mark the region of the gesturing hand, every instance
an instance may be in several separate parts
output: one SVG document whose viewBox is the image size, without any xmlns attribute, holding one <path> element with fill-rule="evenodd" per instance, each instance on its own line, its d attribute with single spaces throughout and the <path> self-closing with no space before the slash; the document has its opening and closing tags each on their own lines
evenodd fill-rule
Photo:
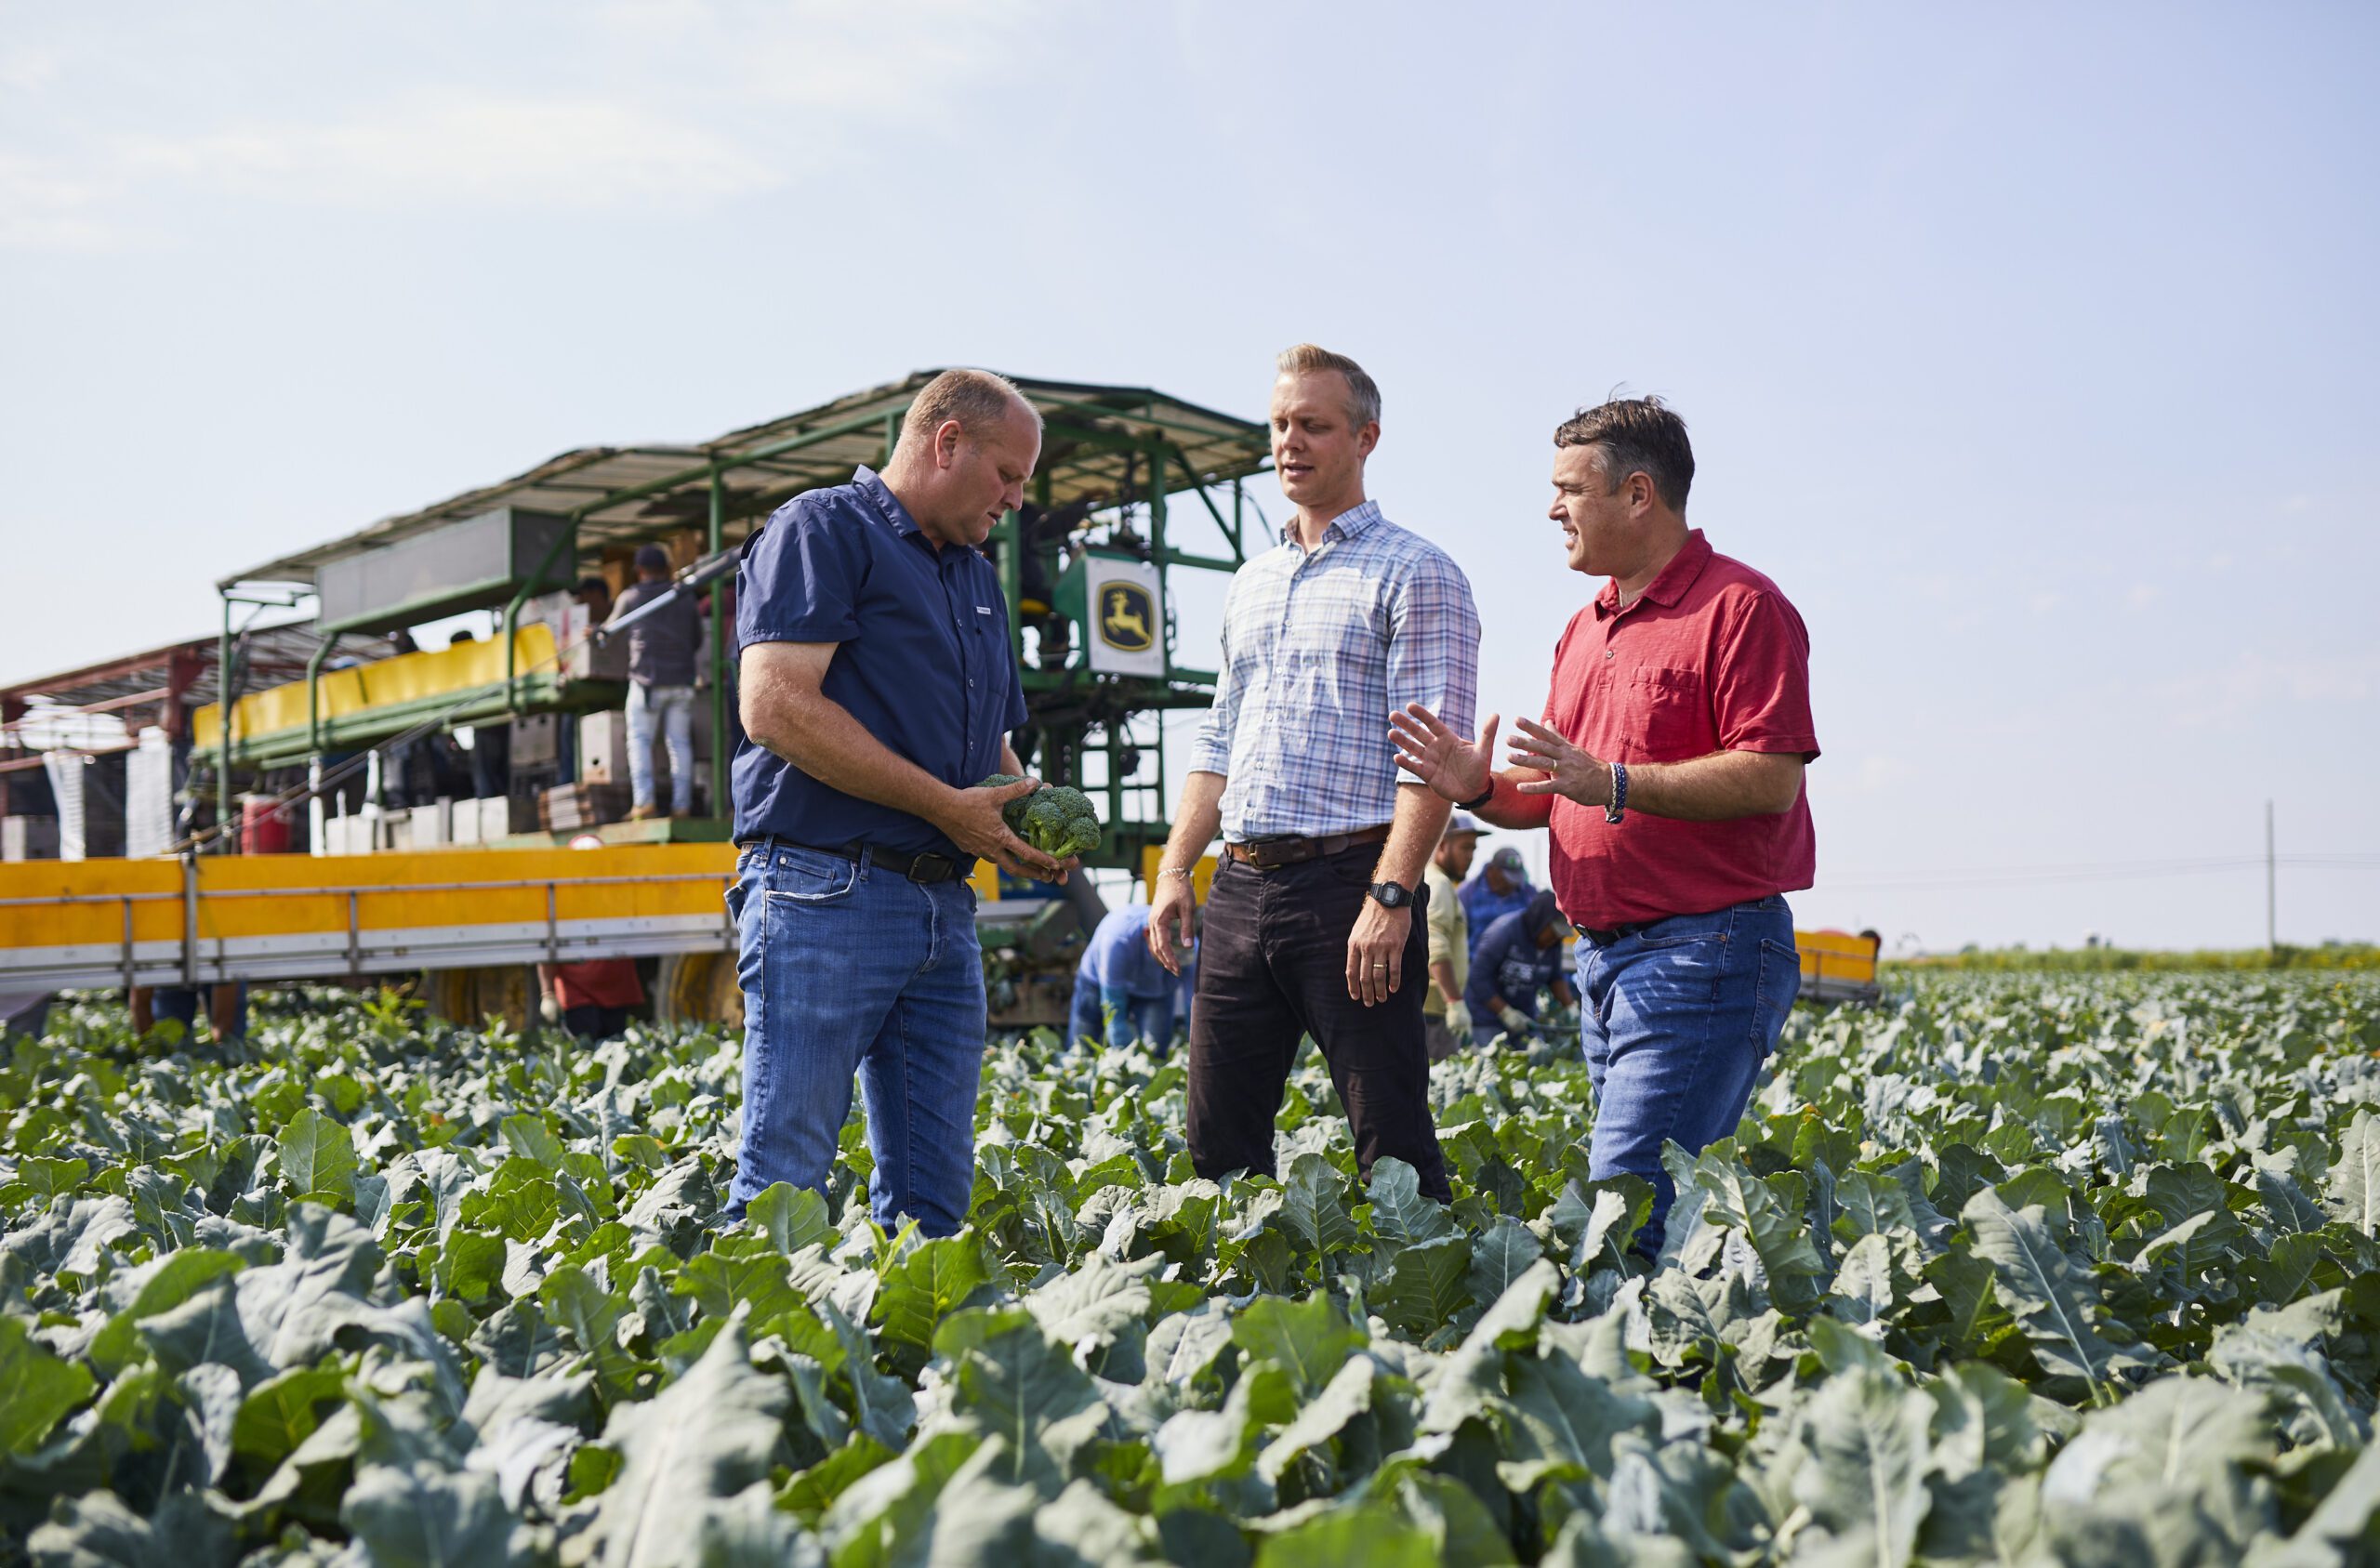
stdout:
<svg viewBox="0 0 2380 1568">
<path fill-rule="evenodd" d="M 1527 719 L 1519 719 L 1508 744 L 1510 760 L 1516 766 L 1543 772 L 1546 777 L 1519 784 L 1516 787 L 1521 794 L 1562 796 L 1582 805 L 1607 806 L 1612 797 L 1612 775 L 1608 765 L 1551 730 Z"/>
<path fill-rule="evenodd" d="M 1445 799 L 1456 802 L 1474 799 L 1488 789 L 1492 773 L 1493 744 L 1500 717 L 1490 713 L 1475 744 L 1458 735 L 1421 703 L 1391 714 L 1392 738 L 1397 749 L 1396 764 Z"/>
<path fill-rule="evenodd" d="M 955 791 L 951 804 L 939 824 L 962 852 L 990 860 L 1013 876 L 1061 883 L 1077 861 L 1061 862 L 1039 851 L 1011 831 L 1000 813 L 1002 806 L 1038 788 L 1038 782 L 1028 778 L 1004 785 L 972 787 Z"/>
</svg>

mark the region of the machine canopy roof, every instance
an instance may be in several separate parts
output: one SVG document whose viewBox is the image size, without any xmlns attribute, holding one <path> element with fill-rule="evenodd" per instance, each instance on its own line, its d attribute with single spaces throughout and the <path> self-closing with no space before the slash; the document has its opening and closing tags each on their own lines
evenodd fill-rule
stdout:
<svg viewBox="0 0 2380 1568">
<path fill-rule="evenodd" d="M 582 448 L 562 454 L 511 479 L 470 491 L 224 578 L 218 586 L 266 583 L 313 584 L 323 563 L 402 541 L 445 523 L 505 507 L 576 516 L 579 560 L 598 561 L 607 547 L 634 544 L 707 522 L 712 468 L 721 469 L 727 541 L 738 541 L 787 498 L 812 488 L 847 481 L 855 466 L 883 461 L 888 429 L 938 371 L 922 370 L 898 381 L 696 444 Z M 1269 464 L 1269 436 L 1263 424 L 1216 412 L 1149 389 L 1013 377 L 1045 419 L 1044 449 L 1035 490 L 1046 480 L 1051 507 L 1088 503 L 1091 509 L 1147 497 L 1150 489 L 1148 450 L 1161 441 L 1167 447 L 1165 490 L 1226 482 L 1261 471 Z"/>
</svg>

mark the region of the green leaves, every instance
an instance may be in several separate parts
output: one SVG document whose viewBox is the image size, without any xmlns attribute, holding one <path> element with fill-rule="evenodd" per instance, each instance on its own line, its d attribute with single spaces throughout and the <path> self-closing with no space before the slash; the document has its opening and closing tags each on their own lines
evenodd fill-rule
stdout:
<svg viewBox="0 0 2380 1568">
<path fill-rule="evenodd" d="M 352 1136 L 344 1125 L 308 1106 L 288 1124 L 275 1142 L 275 1165 L 283 1184 L 293 1197 L 334 1205 L 346 1202 L 351 1195 L 353 1179 L 359 1167 Z"/>
<path fill-rule="evenodd" d="M 2096 1290 L 2076 1271 L 2047 1232 L 2039 1208 L 2011 1209 L 1990 1187 L 1971 1197 L 1961 1217 L 1973 1235 L 1976 1253 L 1990 1265 L 2001 1301 L 2023 1327 L 2037 1361 L 2050 1373 L 2082 1379 L 2095 1400 L 2112 1394 L 2110 1384 L 2121 1369 L 2140 1364 L 2137 1358 L 2123 1354 L 2103 1338 L 2097 1326 L 2100 1311 Z"/>
<path fill-rule="evenodd" d="M 1796 1014 L 1737 1137 L 1670 1159 L 1681 1193 L 1660 1259 L 1631 1250 L 1653 1197 L 1642 1176 L 1591 1174 L 1594 1100 L 1582 1064 L 1555 1052 L 1458 1058 L 1431 1070 L 1454 1201 L 1425 1200 L 1411 1166 L 1382 1157 L 1363 1186 L 1324 1064 L 1296 1066 L 1280 1178 L 1197 1179 L 1184 1143 L 1183 1062 L 1003 1040 L 984 1060 L 977 1179 L 965 1229 L 939 1240 L 867 1219 L 868 1128 L 848 1124 L 820 1191 L 775 1185 L 725 1221 L 741 1059 L 714 1035 L 642 1028 L 597 1050 L 557 1051 L 331 998 L 266 1017 L 252 1060 L 202 1061 L 126 1052 L 102 1003 L 68 1001 L 52 1039 L 0 1048 L 0 1531 L 42 1561 L 496 1562 L 580 1568 L 614 1563 L 1270 1561 L 1914 1563 L 2361 1561 L 2380 1515 L 2372 1432 L 2380 1377 L 2380 1234 L 2373 1229 L 2380 981 L 1925 981 L 1874 1009 Z"/>
<path fill-rule="evenodd" d="M 36 1447 L 60 1418 L 86 1402 L 97 1385 L 87 1369 L 59 1357 L 33 1342 L 26 1321 L 14 1316 L 0 1316 L 0 1454 L 25 1454 Z"/>
<path fill-rule="evenodd" d="M 603 1433 L 602 1443 L 621 1455 L 621 1470 L 601 1496 L 591 1533 L 601 1561 L 623 1568 L 652 1568 L 700 1561 L 702 1539 L 738 1493 L 765 1479 L 776 1453 L 789 1394 L 783 1384 L 753 1369 L 739 1320 L 729 1324 L 688 1373 L 648 1402 L 615 1406 Z"/>
</svg>

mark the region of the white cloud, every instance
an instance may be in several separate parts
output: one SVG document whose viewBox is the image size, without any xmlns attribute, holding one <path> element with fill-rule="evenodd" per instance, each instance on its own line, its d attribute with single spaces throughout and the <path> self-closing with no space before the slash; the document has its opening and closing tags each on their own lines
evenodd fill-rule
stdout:
<svg viewBox="0 0 2380 1568">
<path fill-rule="evenodd" d="M 2184 726 L 2228 724 L 2251 712 L 2287 703 L 2319 705 L 2330 708 L 2371 701 L 2380 691 L 2380 652 L 2337 657 L 2275 655 L 2251 651 L 2211 678 L 2162 684 L 2157 692 L 2172 708 L 2175 721 Z"/>
<path fill-rule="evenodd" d="M 578 213 L 652 204 L 695 204 L 764 189 L 782 178 L 770 165 L 724 136 L 633 105 L 590 99 L 490 99 L 443 95 L 406 101 L 339 124 L 248 124 L 186 138 L 148 138 L 124 147 L 123 166 L 132 174 L 172 178 L 245 194 L 372 206 L 464 204 Z"/>
<path fill-rule="evenodd" d="M 102 215 L 107 191 L 105 184 L 74 177 L 59 165 L 0 152 L 0 249 L 36 251 L 91 251 L 116 248 L 129 236 Z"/>
</svg>

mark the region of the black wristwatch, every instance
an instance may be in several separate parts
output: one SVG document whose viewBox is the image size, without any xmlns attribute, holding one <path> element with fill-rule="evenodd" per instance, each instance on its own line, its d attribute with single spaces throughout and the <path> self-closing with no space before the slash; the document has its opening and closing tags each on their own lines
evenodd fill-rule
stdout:
<svg viewBox="0 0 2380 1568">
<path fill-rule="evenodd" d="M 1383 907 L 1391 909 L 1409 908 L 1414 901 L 1413 890 L 1392 881 L 1371 883 L 1368 891 L 1369 896 Z"/>
</svg>

